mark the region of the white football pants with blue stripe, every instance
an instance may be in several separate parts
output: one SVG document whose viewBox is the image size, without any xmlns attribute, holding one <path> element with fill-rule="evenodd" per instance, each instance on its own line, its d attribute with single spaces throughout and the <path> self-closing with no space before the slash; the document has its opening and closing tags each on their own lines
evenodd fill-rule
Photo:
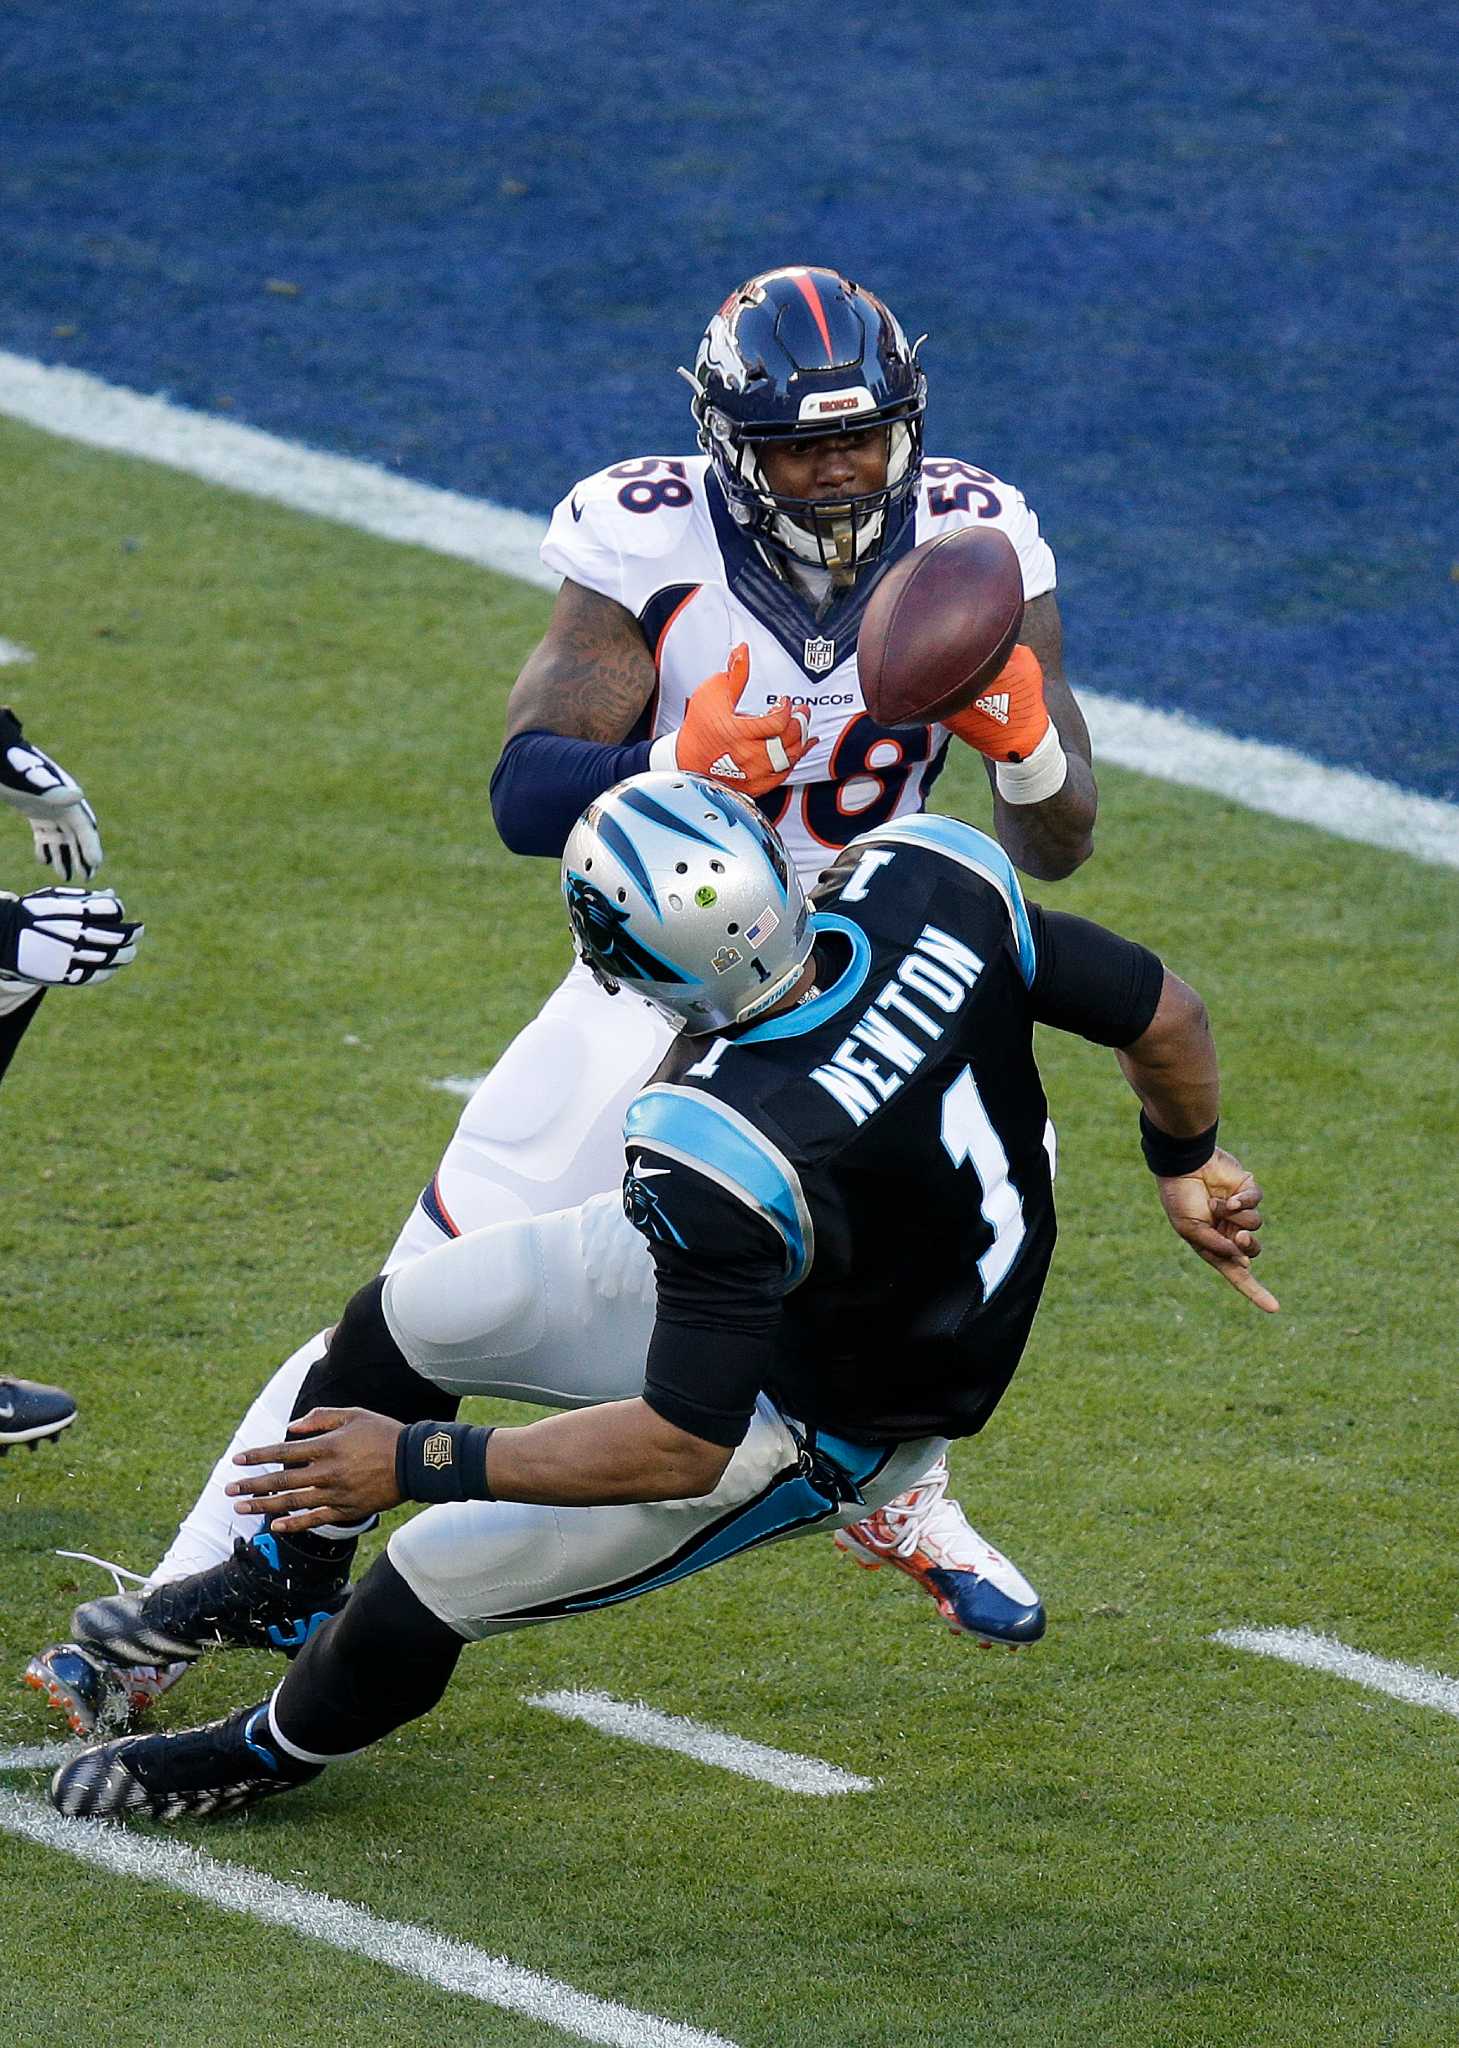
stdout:
<svg viewBox="0 0 1459 2048">
<path fill-rule="evenodd" d="M 693 1499 L 588 1508 L 563 1508 L 507 1502 L 472 1502 L 430 1508 L 396 1529 L 388 1545 L 391 1562 L 427 1608 L 468 1640 L 589 1611 L 650 1591 L 767 1541 L 852 1523 L 916 1484 L 947 1447 L 941 1437 L 897 1445 L 858 1445 L 823 1433 L 815 1440 L 762 1395 L 748 1433 L 712 1494 Z M 392 1333 L 413 1368 L 455 1394 L 506 1393 L 563 1407 L 638 1394 L 654 1315 L 653 1267 L 643 1243 L 612 1193 L 557 1214 L 489 1228 L 435 1249 L 390 1274 L 381 1303 Z"/>
<path fill-rule="evenodd" d="M 382 1269 L 390 1273 L 450 1239 L 495 1224 L 521 1224 L 611 1191 L 616 1203 L 624 1171 L 623 1120 L 628 1104 L 655 1069 L 672 1039 L 672 1029 L 653 1007 L 629 994 L 611 997 L 576 963 L 535 1019 L 514 1040 L 469 1100 L 435 1175 L 411 1213 Z M 315 1334 L 280 1367 L 250 1408 L 148 1583 L 184 1577 L 227 1556 L 236 1536 L 253 1534 L 260 1520 L 237 1515 L 224 1489 L 237 1474 L 235 1451 L 282 1440 L 304 1377 L 325 1349 L 327 1331 Z M 640 1392 L 646 1348 L 640 1347 L 635 1362 L 617 1358 L 579 1321 L 576 1346 L 544 1333 L 542 1355 L 533 1361 L 529 1346 L 502 1364 L 502 1378 L 479 1383 L 473 1391 L 526 1398 L 548 1405 L 581 1405 Z M 553 1282 L 565 1310 L 571 1295 L 574 1315 L 588 1316 L 598 1287 L 613 1290 L 622 1279 L 604 1271 L 575 1290 L 568 1274 Z M 623 1253 L 636 1266 L 640 1291 L 653 1280 L 646 1248 L 630 1231 Z M 523 1266 L 504 1254 L 503 1267 L 519 1275 Z"/>
</svg>

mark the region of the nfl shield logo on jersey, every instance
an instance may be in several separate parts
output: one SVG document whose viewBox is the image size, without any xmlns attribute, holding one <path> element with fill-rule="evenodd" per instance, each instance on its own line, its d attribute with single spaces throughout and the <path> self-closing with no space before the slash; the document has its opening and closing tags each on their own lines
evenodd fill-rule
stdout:
<svg viewBox="0 0 1459 2048">
<path fill-rule="evenodd" d="M 828 672 L 835 664 L 835 641 L 823 638 L 812 638 L 805 641 L 803 665 L 811 674 L 822 674 Z"/>
</svg>

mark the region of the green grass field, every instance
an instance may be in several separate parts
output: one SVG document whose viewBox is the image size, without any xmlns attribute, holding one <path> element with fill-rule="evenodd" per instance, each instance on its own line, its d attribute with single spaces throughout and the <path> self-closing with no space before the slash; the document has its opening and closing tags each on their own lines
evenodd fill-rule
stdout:
<svg viewBox="0 0 1459 2048">
<path fill-rule="evenodd" d="M 1109 771 L 1096 860 L 1049 897 L 1143 937 L 1205 993 L 1224 1053 L 1227 1139 L 1268 1188 L 1267 1279 L 1284 1313 L 1262 1319 L 1176 1245 L 1137 1154 L 1134 1107 L 1108 1056 L 1066 1039 L 1044 1045 L 1061 1150 L 1062 1247 L 1027 1361 L 987 1435 L 954 1454 L 961 1497 L 1041 1587 L 1052 1621 L 1044 1644 L 1014 1659 L 953 1640 L 907 1581 L 858 1573 L 820 1537 L 755 1556 L 608 1615 L 473 1651 L 440 1711 L 251 1820 L 172 1831 L 217 1856 L 470 1942 L 607 1998 L 720 2032 L 743 2048 L 948 2048 L 948 2044 L 1441 2044 L 1459 2039 L 1453 1852 L 1459 1731 L 1447 1717 L 1212 1644 L 1226 1625 L 1306 1625 L 1383 1656 L 1459 1672 L 1451 1512 L 1459 1455 L 1451 1379 L 1459 1312 L 1454 995 L 1459 876 Z M 513 861 L 494 840 L 485 793 L 507 685 L 547 614 L 545 597 L 473 570 L 0 424 L 10 502 L 0 632 L 41 656 L 2 680 L 33 733 L 82 777 L 102 819 L 110 880 L 149 927 L 139 964 L 106 989 L 50 997 L 0 1096 L 4 1367 L 72 1387 L 83 1419 L 63 1446 L 0 1464 L 1 1748 L 51 1737 L 19 1670 L 100 1581 L 58 1545 L 150 1566 L 256 1385 L 375 1268 L 448 1137 L 457 1105 L 431 1081 L 484 1069 L 553 985 L 568 957 L 550 864 Z M 277 2040 L 298 2048 L 453 2042 L 543 2048 L 566 2035 L 0 1834 L 6 2040 L 147 2047 Z M 875 1793 L 813 1802 L 551 1719 L 521 1695 L 575 1684 L 634 1698 L 879 1778 Z M 267 1690 L 265 1659 L 219 1656 L 163 1703 L 167 1722 L 199 1720 Z M 939 785 L 939 802 L 985 821 L 981 771 L 969 755 Z M 14 819 L 0 848 L 0 883 L 33 887 L 28 834 Z"/>
</svg>

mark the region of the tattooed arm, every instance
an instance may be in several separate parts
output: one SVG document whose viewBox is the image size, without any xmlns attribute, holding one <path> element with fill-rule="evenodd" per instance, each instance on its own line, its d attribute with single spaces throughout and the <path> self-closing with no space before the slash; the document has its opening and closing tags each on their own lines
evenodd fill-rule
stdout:
<svg viewBox="0 0 1459 2048">
<path fill-rule="evenodd" d="M 621 604 L 569 580 L 563 582 L 545 636 L 523 666 L 508 701 L 505 741 L 523 732 L 540 731 L 600 742 L 622 742 L 651 696 L 656 678 L 654 663 L 637 622 Z"/>
<path fill-rule="evenodd" d="M 1045 801 L 1020 805 L 1008 804 L 998 792 L 994 762 L 986 762 L 993 798 L 998 839 L 1021 869 L 1041 880 L 1059 880 L 1073 872 L 1092 852 L 1097 793 L 1091 762 L 1092 752 L 1086 721 L 1063 675 L 1061 622 L 1056 597 L 1050 591 L 1032 600 L 1026 607 L 1019 639 L 1037 655 L 1044 677 L 1044 700 L 1068 762 L 1064 787 Z"/>
<path fill-rule="evenodd" d="M 624 743 L 654 691 L 656 669 L 635 619 L 618 603 L 569 580 L 562 585 L 546 635 L 524 665 L 509 699 L 504 748 L 491 782 L 492 813 L 504 843 L 514 852 L 557 858 L 577 816 L 603 789 L 649 766 L 649 742 Z"/>
</svg>

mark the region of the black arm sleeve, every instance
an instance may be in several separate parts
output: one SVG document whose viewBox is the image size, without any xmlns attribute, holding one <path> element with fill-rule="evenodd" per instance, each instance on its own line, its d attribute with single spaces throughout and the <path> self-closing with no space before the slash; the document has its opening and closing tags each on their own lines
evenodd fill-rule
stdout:
<svg viewBox="0 0 1459 2048">
<path fill-rule="evenodd" d="M 21 1040 L 38 1011 L 45 991 L 39 988 L 31 999 L 0 1017 L 0 1079 L 4 1075 Z M 0 915 L 7 907 L 0 903 Z"/>
<path fill-rule="evenodd" d="M 0 896 L 0 968 L 13 972 L 16 968 L 19 941 L 26 924 L 26 915 L 21 909 L 19 900 Z"/>
<path fill-rule="evenodd" d="M 784 1246 L 774 1228 L 745 1202 L 684 1163 L 635 1147 L 625 1192 L 629 1215 L 648 1241 L 656 1269 L 657 1312 L 647 1360 L 643 1399 L 665 1420 L 695 1436 L 729 1449 L 738 1445 L 748 1429 L 757 1397 L 769 1377 L 780 1325 L 785 1274 Z"/>
<path fill-rule="evenodd" d="M 1047 911 L 1032 903 L 1027 906 L 1035 940 L 1037 966 L 1029 994 L 1035 1020 L 1110 1047 L 1127 1047 L 1140 1037 L 1153 1019 L 1163 986 L 1164 970 L 1159 957 L 1144 947 L 1086 919 L 1066 913 Z"/>
</svg>

